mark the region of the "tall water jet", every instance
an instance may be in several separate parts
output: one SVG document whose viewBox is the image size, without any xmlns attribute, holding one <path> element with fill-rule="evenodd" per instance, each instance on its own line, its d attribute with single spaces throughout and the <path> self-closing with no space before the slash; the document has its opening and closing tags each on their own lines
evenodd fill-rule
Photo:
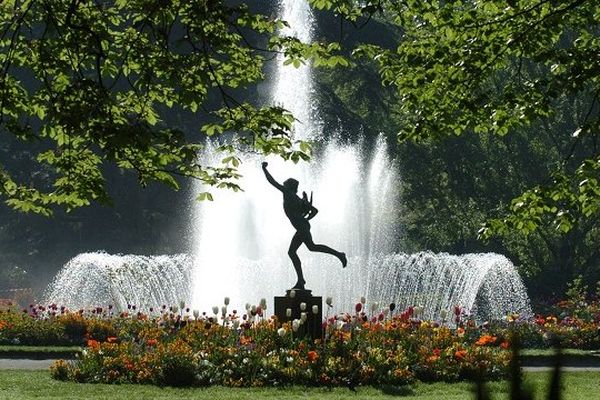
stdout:
<svg viewBox="0 0 600 400">
<path fill-rule="evenodd" d="M 151 307 L 170 306 L 179 305 L 181 301 L 189 302 L 191 285 L 190 280 L 192 265 L 190 258 L 186 255 L 160 256 L 114 255 L 101 252 L 79 254 L 65 265 L 49 286 L 43 300 L 47 304 L 55 304 L 73 309 L 85 309 L 112 305 L 117 310 L 126 310 L 129 305 L 136 305 L 137 309 L 147 310 Z"/>
<path fill-rule="evenodd" d="M 380 138 L 371 152 L 365 153 L 358 144 L 343 144 L 334 137 L 320 143 L 312 162 L 295 165 L 274 157 L 267 158 L 271 172 L 278 181 L 293 177 L 300 181 L 299 191 L 313 191 L 319 214 L 312 222 L 312 232 L 315 243 L 323 242 L 349 255 L 348 267 L 343 271 L 338 260 L 328 255 L 309 253 L 302 246 L 299 252 L 308 288 L 321 295 L 334 297 L 337 311 L 348 311 L 360 296 L 367 296 L 373 301 L 398 303 L 402 306 L 423 305 L 426 317 L 437 318 L 442 310 L 449 310 L 456 305 L 475 312 L 477 303 L 485 304 L 486 316 L 498 318 L 509 312 L 531 313 L 523 285 L 514 267 L 506 258 L 493 254 L 455 256 L 425 252 L 413 255 L 397 254 L 397 222 L 400 180 L 393 161 L 389 159 L 384 141 Z M 264 159 L 252 154 L 244 154 L 241 168 L 243 193 L 215 192 L 216 202 L 197 205 L 193 218 L 195 243 L 194 256 L 196 267 L 193 301 L 196 307 L 205 309 L 220 303 L 225 296 L 230 296 L 236 306 L 281 294 L 295 282 L 295 274 L 286 253 L 294 231 L 283 214 L 281 194 L 267 183 L 259 166 Z M 297 119 L 294 130 L 295 139 L 317 139 L 321 128 L 317 111 L 312 100 L 313 86 L 310 66 L 303 65 L 298 68 L 284 65 L 280 58 L 275 69 L 271 101 L 291 111 Z M 290 24 L 282 34 L 295 36 L 309 43 L 314 19 L 306 0 L 282 0 L 279 15 Z M 210 146 L 201 156 L 206 164 L 219 162 Z"/>
<path fill-rule="evenodd" d="M 308 287 L 317 293 L 334 296 L 339 304 L 351 304 L 357 295 L 367 294 L 371 275 L 364 262 L 372 255 L 392 251 L 395 246 L 395 225 L 393 208 L 398 196 L 398 177 L 392 161 L 388 158 L 384 141 L 380 138 L 369 154 L 364 154 L 359 144 L 343 144 L 332 136 L 329 141 L 320 145 L 312 162 L 297 164 L 287 163 L 276 157 L 268 157 L 269 168 L 275 178 L 281 181 L 291 176 L 300 181 L 299 191 L 313 192 L 315 205 L 321 212 L 312 222 L 312 232 L 315 243 L 323 242 L 349 255 L 349 268 L 343 271 L 338 260 L 330 256 L 321 254 L 309 254 L 303 246 L 299 251 Z M 195 239 L 194 257 L 197 265 L 195 281 L 194 303 L 197 307 L 206 308 L 228 296 L 239 304 L 281 294 L 295 282 L 295 274 L 286 252 L 294 231 L 283 213 L 281 194 L 272 188 L 264 178 L 260 165 L 264 158 L 245 153 L 240 169 L 244 194 L 215 191 L 215 202 L 198 205 L 194 213 Z M 294 128 L 294 138 L 309 140 L 318 138 L 321 128 L 317 111 L 313 106 L 313 86 L 310 66 L 304 64 L 298 68 L 283 65 L 284 60 L 280 57 L 275 68 L 271 102 L 283 106 L 294 114 L 297 121 Z M 308 2 L 299 0 L 281 1 L 280 16 L 290 24 L 281 34 L 295 36 L 305 42 L 310 42 L 313 17 Z M 206 164 L 220 162 L 210 147 L 200 156 Z"/>
</svg>

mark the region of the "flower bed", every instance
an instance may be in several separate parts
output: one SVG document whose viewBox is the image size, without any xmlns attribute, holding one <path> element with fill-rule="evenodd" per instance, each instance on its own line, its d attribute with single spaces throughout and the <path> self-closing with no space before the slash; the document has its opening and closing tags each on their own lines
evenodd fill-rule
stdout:
<svg viewBox="0 0 600 400">
<path fill-rule="evenodd" d="M 412 307 L 394 315 L 394 305 L 383 310 L 372 308 L 370 314 L 364 313 L 362 304 L 358 303 L 355 312 L 328 318 L 323 324 L 323 336 L 315 341 L 297 336 L 299 320 L 280 326 L 274 318 L 268 318 L 261 307 L 248 307 L 245 314 L 214 308 L 212 317 L 181 307 L 163 307 L 142 313 L 131 305 L 127 312 L 115 313 L 112 308 L 72 311 L 52 305 L 47 307 L 33 305 L 25 310 L 9 310 L 0 312 L 0 344 L 26 344 L 49 345 L 80 344 L 85 347 L 78 361 L 59 361 L 51 368 L 54 378 L 88 382 L 122 383 L 126 382 L 176 386 L 205 385 L 248 386 L 272 386 L 293 384 L 339 386 L 391 384 L 400 385 L 417 379 L 424 381 L 453 381 L 481 376 L 490 379 L 505 377 L 511 356 L 507 340 L 515 330 L 527 347 L 544 347 L 549 345 L 551 336 L 557 337 L 565 347 L 599 348 L 597 308 L 571 315 L 538 317 L 531 322 L 510 315 L 507 320 L 477 325 L 457 307 L 450 321 L 423 321 L 418 318 L 421 310 Z"/>
<path fill-rule="evenodd" d="M 53 377 L 86 382 L 122 383 L 126 382 L 181 386 L 196 385 L 254 386 L 274 386 L 291 384 L 343 386 L 382 384 L 402 385 L 417 379 L 431 381 L 440 380 L 451 381 L 483 375 L 491 379 L 505 376 L 511 354 L 500 346 L 502 342 L 495 337 L 484 336 L 474 344 L 448 327 L 431 325 L 427 322 L 404 320 L 397 316 L 384 321 L 357 323 L 357 319 L 349 317 L 347 321 L 336 321 L 326 325 L 323 339 L 313 341 L 295 337 L 291 324 L 278 328 L 275 319 L 261 319 L 252 323 L 242 323 L 237 330 L 226 324 L 213 323 L 207 320 L 187 321 L 181 328 L 169 333 L 167 329 L 148 326 L 141 330 L 133 341 L 109 337 L 105 342 L 89 339 L 81 359 L 73 363 L 59 362 L 52 367 Z"/>
</svg>

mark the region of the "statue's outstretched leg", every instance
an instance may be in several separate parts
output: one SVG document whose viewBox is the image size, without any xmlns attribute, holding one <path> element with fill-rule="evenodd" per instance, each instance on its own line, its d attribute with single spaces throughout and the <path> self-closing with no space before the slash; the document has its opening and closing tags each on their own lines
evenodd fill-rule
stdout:
<svg viewBox="0 0 600 400">
<path fill-rule="evenodd" d="M 320 252 L 330 254 L 335 256 L 339 259 L 342 264 L 342 267 L 345 268 L 347 264 L 347 260 L 345 252 L 339 252 L 333 249 L 328 246 L 321 244 L 315 244 L 312 239 L 312 236 L 309 231 L 304 240 L 304 242 L 309 250 L 313 252 Z"/>
<path fill-rule="evenodd" d="M 301 245 L 303 241 L 300 234 L 297 231 L 292 238 L 288 252 L 289 257 L 292 261 L 294 268 L 297 274 L 298 281 L 293 288 L 296 289 L 304 289 L 305 282 L 301 266 L 301 262 L 297 254 L 297 251 Z"/>
</svg>

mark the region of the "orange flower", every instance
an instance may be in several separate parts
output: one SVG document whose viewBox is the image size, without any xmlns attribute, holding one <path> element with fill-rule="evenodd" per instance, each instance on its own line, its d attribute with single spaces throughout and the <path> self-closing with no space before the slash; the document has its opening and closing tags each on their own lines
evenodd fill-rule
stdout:
<svg viewBox="0 0 600 400">
<path fill-rule="evenodd" d="M 503 341 L 502 343 L 501 341 L 500 347 L 504 349 L 508 349 L 510 346 L 509 342 L 507 341 Z"/>
<path fill-rule="evenodd" d="M 312 350 L 307 353 L 307 357 L 310 362 L 312 362 L 316 361 L 319 357 L 318 353 L 316 351 L 312 351 Z"/>
<path fill-rule="evenodd" d="M 457 330 L 456 328 L 456 333 L 458 337 L 463 337 L 465 333 L 465 332 L 464 328 L 460 327 Z"/>
<path fill-rule="evenodd" d="M 100 348 L 100 343 L 97 341 L 93 339 L 88 339 L 87 342 L 87 346 L 95 350 Z"/>
<path fill-rule="evenodd" d="M 114 343 L 118 341 L 117 337 L 111 336 L 107 338 L 107 342 L 110 343 Z"/>
<path fill-rule="evenodd" d="M 459 360 L 464 360 L 467 354 L 467 351 L 463 349 L 460 349 L 455 352 L 454 357 Z"/>
<path fill-rule="evenodd" d="M 247 345 L 252 343 L 252 337 L 240 336 L 240 345 Z"/>
<path fill-rule="evenodd" d="M 434 351 L 433 355 L 429 356 L 427 359 L 427 360 L 429 363 L 433 363 L 437 361 L 440 357 L 439 354 L 439 350 L 437 353 Z"/>
<path fill-rule="evenodd" d="M 475 341 L 475 345 L 482 346 L 488 345 L 489 344 L 493 344 L 496 342 L 497 338 L 497 337 L 489 335 L 482 335 L 476 343 Z"/>
<path fill-rule="evenodd" d="M 147 346 L 154 346 L 158 343 L 157 339 L 153 338 L 151 338 L 146 341 Z"/>
</svg>

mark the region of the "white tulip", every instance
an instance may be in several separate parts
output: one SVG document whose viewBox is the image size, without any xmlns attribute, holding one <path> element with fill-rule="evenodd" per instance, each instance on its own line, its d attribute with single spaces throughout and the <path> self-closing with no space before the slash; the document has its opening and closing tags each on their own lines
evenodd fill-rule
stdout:
<svg viewBox="0 0 600 400">
<path fill-rule="evenodd" d="M 306 304 L 305 302 L 301 302 L 300 305 L 300 309 L 301 311 L 305 311 L 306 309 Z"/>
<path fill-rule="evenodd" d="M 281 337 L 283 337 L 286 333 L 286 332 L 285 328 L 282 327 L 277 330 L 278 335 Z"/>
<path fill-rule="evenodd" d="M 302 322 L 306 322 L 307 318 L 307 314 L 304 312 L 301 313 L 301 318 L 300 318 Z"/>
<path fill-rule="evenodd" d="M 312 308 L 312 313 L 314 314 L 318 314 L 319 310 L 319 309 L 318 305 L 313 305 Z"/>
<path fill-rule="evenodd" d="M 291 298 L 294 298 L 296 294 L 296 291 L 295 290 L 291 290 L 289 294 L 290 299 Z"/>
<path fill-rule="evenodd" d="M 292 312 L 291 308 L 287 308 L 286 311 L 286 317 L 290 318 L 292 314 Z"/>
<path fill-rule="evenodd" d="M 229 305 L 230 301 L 230 298 L 229 297 L 225 297 L 224 299 L 224 303 L 226 306 Z"/>
<path fill-rule="evenodd" d="M 219 311 L 219 307 L 217 306 L 213 306 L 212 308 L 213 314 L 217 315 Z"/>
<path fill-rule="evenodd" d="M 366 298 L 363 296 L 361 296 L 360 301 L 361 304 L 362 302 L 363 306 L 366 302 Z"/>
</svg>

